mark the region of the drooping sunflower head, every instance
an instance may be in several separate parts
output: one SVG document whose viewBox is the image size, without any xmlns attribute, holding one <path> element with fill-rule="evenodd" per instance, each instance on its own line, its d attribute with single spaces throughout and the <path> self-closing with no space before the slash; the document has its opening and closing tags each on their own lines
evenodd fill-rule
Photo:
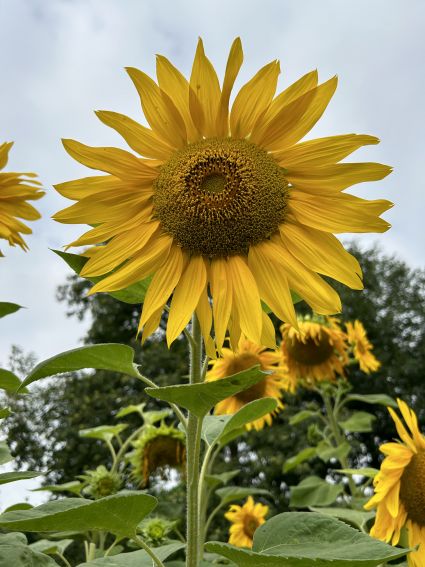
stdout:
<svg viewBox="0 0 425 567">
<path fill-rule="evenodd" d="M 225 514 L 225 518 L 231 522 L 229 543 L 238 547 L 252 548 L 254 533 L 258 527 L 265 523 L 265 517 L 269 511 L 269 507 L 260 503 L 255 503 L 250 495 L 243 506 L 235 505 L 231 505 L 228 512 Z"/>
<path fill-rule="evenodd" d="M 236 413 L 242 407 L 252 401 L 266 397 L 273 397 L 278 401 L 276 410 L 246 425 L 247 430 L 253 429 L 259 430 L 263 428 L 265 424 L 271 425 L 273 415 L 284 407 L 282 400 L 283 391 L 288 389 L 288 380 L 285 367 L 281 365 L 281 353 L 255 344 L 245 338 L 241 338 L 237 349 L 233 350 L 226 348 L 222 349 L 221 357 L 213 361 L 206 377 L 207 381 L 219 380 L 259 365 L 260 369 L 268 372 L 262 380 L 253 386 L 218 403 L 215 407 L 215 413 L 219 415 Z"/>
<path fill-rule="evenodd" d="M 376 372 L 380 368 L 381 364 L 372 353 L 373 346 L 370 342 L 367 336 L 366 331 L 363 325 L 360 321 L 357 320 L 352 323 L 350 322 L 346 323 L 346 328 L 348 340 L 352 347 L 354 357 L 358 362 L 361 370 L 366 373 Z"/>
<path fill-rule="evenodd" d="M 85 482 L 83 492 L 87 495 L 95 499 L 102 498 L 117 493 L 121 488 L 123 481 L 120 474 L 109 471 L 105 466 L 101 465 L 94 470 L 87 471 L 79 477 Z"/>
<path fill-rule="evenodd" d="M 409 547 L 419 546 L 418 550 L 409 554 L 408 563 L 410 567 L 423 567 L 425 563 L 425 436 L 420 432 L 416 415 L 402 400 L 397 400 L 400 411 L 404 420 L 404 424 L 392 407 L 388 409 L 395 423 L 400 442 L 391 442 L 381 445 L 380 450 L 385 456 L 380 469 L 374 480 L 374 495 L 364 507 L 369 510 L 376 508 L 376 519 L 371 531 L 372 536 L 395 545 L 399 542 L 401 530 L 405 527 L 408 535 Z"/>
<path fill-rule="evenodd" d="M 168 426 L 162 422 L 159 427 L 152 425 L 146 425 L 141 435 L 133 444 L 134 449 L 129 456 L 129 461 L 132 467 L 132 475 L 145 487 L 149 485 L 150 479 L 153 475 L 157 475 L 164 479 L 168 479 L 170 471 L 184 467 L 186 454 L 184 433 L 172 426 Z"/>
<path fill-rule="evenodd" d="M 287 366 L 292 389 L 295 390 L 298 384 L 308 387 L 314 386 L 317 382 L 334 381 L 340 376 L 344 376 L 344 368 L 349 361 L 348 354 L 349 349 L 345 335 L 336 318 L 315 316 L 312 318 L 308 317 L 300 318 L 298 322 L 298 330 L 288 324 L 283 324 L 281 328 L 282 336 L 281 348 L 284 362 Z"/>
<path fill-rule="evenodd" d="M 28 248 L 21 234 L 31 234 L 32 230 L 25 224 L 20 219 L 28 220 L 32 221 L 40 218 L 40 214 L 28 201 L 40 199 L 45 193 L 40 190 L 41 183 L 34 179 L 37 176 L 33 173 L 26 173 L 6 172 L 0 171 L 0 237 L 8 242 L 11 247 L 17 245 L 26 251 Z M 0 170 L 6 166 L 8 159 L 8 155 L 13 143 L 4 143 L 0 145 Z"/>
<path fill-rule="evenodd" d="M 143 308 L 139 329 L 145 338 L 157 328 L 164 306 L 172 296 L 167 327 L 168 344 L 180 335 L 195 310 L 207 342 L 213 329 L 219 352 L 228 331 L 235 346 L 243 335 L 256 344 L 275 345 L 273 326 L 261 306 L 262 299 L 281 320 L 297 325 L 290 290 L 297 292 L 319 314 L 339 313 L 341 306 L 337 293 L 318 274 L 329 276 L 355 289 L 362 289 L 360 266 L 332 233 L 353 232 L 384 232 L 390 226 L 378 216 L 392 205 L 386 200 L 364 200 L 343 192 L 354 183 L 383 179 L 391 168 L 377 163 L 339 163 L 360 146 L 379 143 L 373 136 L 349 134 L 301 142 L 324 112 L 336 88 L 336 77 L 318 85 L 317 72 L 310 72 L 276 96 L 280 65 L 275 60 L 261 68 L 240 90 L 229 109 L 230 95 L 243 60 L 241 41 L 236 39 L 231 48 L 222 84 L 199 41 L 189 81 L 163 56 L 157 56 L 157 83 L 136 68 L 127 69 L 139 95 L 148 128 L 122 114 L 106 111 L 96 112 L 101 121 L 118 131 L 135 153 L 108 147 L 93 148 L 72 140 L 63 140 L 67 152 L 82 164 L 106 173 L 57 185 L 59 193 L 77 202 L 54 216 L 62 223 L 82 223 L 94 226 L 70 246 L 90 245 L 94 249 L 80 275 L 102 277 L 90 292 L 117 291 L 152 275 Z"/>
</svg>

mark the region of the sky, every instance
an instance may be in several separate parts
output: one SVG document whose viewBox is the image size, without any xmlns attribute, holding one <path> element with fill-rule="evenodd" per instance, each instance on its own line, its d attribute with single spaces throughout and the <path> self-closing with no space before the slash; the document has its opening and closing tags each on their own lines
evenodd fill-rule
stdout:
<svg viewBox="0 0 425 567">
<path fill-rule="evenodd" d="M 56 289 L 71 271 L 50 249 L 59 249 L 82 233 L 84 227 L 58 224 L 50 218 L 53 213 L 71 203 L 55 193 L 52 184 L 91 174 L 64 152 L 60 138 L 73 138 L 90 145 L 127 147 L 119 135 L 99 122 L 92 110 L 105 109 L 121 112 L 144 124 L 138 96 L 123 67 L 135 66 L 154 76 L 156 52 L 167 56 L 188 77 L 198 36 L 203 38 L 207 54 L 222 78 L 230 44 L 237 35 L 243 40 L 245 58 L 235 91 L 267 62 L 279 58 L 282 70 L 279 90 L 316 67 L 321 81 L 338 74 L 339 87 L 323 118 L 308 137 L 356 132 L 377 135 L 382 143 L 359 150 L 352 159 L 388 163 L 395 169 L 386 180 L 354 187 L 353 194 L 368 198 L 389 198 L 396 206 L 383 216 L 394 226 L 384 235 L 355 235 L 355 241 L 368 245 L 377 241 L 388 254 L 394 253 L 414 267 L 425 266 L 423 154 L 424 98 L 425 3 L 421 0 L 279 0 L 113 0 L 0 0 L 0 76 L 0 141 L 15 141 L 8 166 L 9 171 L 37 171 L 48 195 L 36 204 L 44 217 L 32 225 L 34 234 L 26 239 L 31 252 L 0 246 L 6 256 L 0 267 L 0 298 L 27 307 L 0 322 L 0 364 L 5 365 L 13 343 L 43 359 L 79 345 L 89 321 L 79 322 L 66 316 L 66 306 L 55 301 Z M 3 491 L 1 503 L 12 495 Z"/>
</svg>

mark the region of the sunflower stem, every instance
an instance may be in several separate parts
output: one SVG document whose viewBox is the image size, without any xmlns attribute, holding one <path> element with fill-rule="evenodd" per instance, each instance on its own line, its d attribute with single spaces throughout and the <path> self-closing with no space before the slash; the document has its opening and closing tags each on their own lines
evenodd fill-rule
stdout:
<svg viewBox="0 0 425 567">
<path fill-rule="evenodd" d="M 154 563 L 157 567 L 165 567 L 164 564 L 155 553 L 140 537 L 135 534 L 134 534 L 132 538 L 141 548 L 145 550 L 147 554 L 151 557 Z"/>
<path fill-rule="evenodd" d="M 189 411 L 187 426 L 187 552 L 186 563 L 187 567 L 198 567 L 201 553 L 200 548 L 199 501 L 200 489 L 199 491 L 200 462 L 202 420 Z M 194 384 L 202 382 L 202 336 L 199 321 L 194 313 L 192 320 L 191 341 L 189 341 L 190 351 L 190 384 Z"/>
</svg>

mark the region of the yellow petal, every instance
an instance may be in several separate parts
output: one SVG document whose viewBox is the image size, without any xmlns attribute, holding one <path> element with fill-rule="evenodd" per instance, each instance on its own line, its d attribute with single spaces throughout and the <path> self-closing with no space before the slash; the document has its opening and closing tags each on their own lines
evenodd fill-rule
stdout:
<svg viewBox="0 0 425 567">
<path fill-rule="evenodd" d="M 198 140 L 200 136 L 191 116 L 189 105 L 189 91 L 190 87 L 188 81 L 172 63 L 165 56 L 157 55 L 156 65 L 157 77 L 160 88 L 171 98 L 179 111 L 184 121 L 186 128 L 188 141 L 191 142 Z"/>
<path fill-rule="evenodd" d="M 238 138 L 244 138 L 250 134 L 258 118 L 268 107 L 273 98 L 276 90 L 278 77 L 280 72 L 280 64 L 276 61 L 272 61 L 257 72 L 255 76 L 242 87 L 237 96 L 233 104 L 230 116 L 230 127 L 232 136 Z"/>
<path fill-rule="evenodd" d="M 135 181 L 146 184 L 150 184 L 157 176 L 157 172 L 152 168 L 144 164 L 143 161 L 128 152 L 117 148 L 107 147 L 91 147 L 70 139 L 63 139 L 62 142 L 67 152 L 77 161 L 90 168 L 104 171 L 122 179 L 131 181 Z"/>
<path fill-rule="evenodd" d="M 180 279 L 183 267 L 183 257 L 181 249 L 173 243 L 168 257 L 164 257 L 164 262 L 155 274 L 146 294 L 141 319 L 139 325 L 139 331 L 156 310 L 157 311 L 161 306 L 164 306 Z"/>
<path fill-rule="evenodd" d="M 111 175 L 101 175 L 82 178 L 54 185 L 55 189 L 63 196 L 69 199 L 76 200 L 80 200 L 84 198 L 104 191 L 111 190 L 121 191 L 125 187 L 136 186 L 130 182 L 123 180 Z"/>
<path fill-rule="evenodd" d="M 164 142 L 151 130 L 141 125 L 125 115 L 108 111 L 97 111 L 96 114 L 103 123 L 114 129 L 121 134 L 127 143 L 131 148 L 142 156 L 162 160 L 167 160 L 173 152 L 173 148 Z"/>
<path fill-rule="evenodd" d="M 214 342 L 210 334 L 212 325 L 212 314 L 210 302 L 208 296 L 208 287 L 206 284 L 201 294 L 196 309 L 196 314 L 198 318 L 204 339 L 206 353 L 209 358 L 214 359 L 216 358 L 216 351 Z"/>
<path fill-rule="evenodd" d="M 322 166 L 336 163 L 343 159 L 362 146 L 380 143 L 379 139 L 373 136 L 352 134 L 346 134 L 320 138 L 303 142 L 273 154 L 273 156 L 282 167 L 291 168 L 313 166 Z"/>
<path fill-rule="evenodd" d="M 396 426 L 397 432 L 400 438 L 411 451 L 416 454 L 418 450 L 414 442 L 406 430 L 400 419 L 393 409 L 389 407 L 388 410 Z"/>
<path fill-rule="evenodd" d="M 357 260 L 345 250 L 343 246 L 336 237 L 331 234 L 302 225 L 287 222 L 279 226 L 282 240 L 290 252 L 308 268 L 321 274 L 329 276 L 337 280 L 354 289 L 363 289 L 362 276 L 362 270 Z"/>
<path fill-rule="evenodd" d="M 202 39 L 199 38 L 192 69 L 190 81 L 190 86 L 199 102 L 203 112 L 204 120 L 202 133 L 206 137 L 211 137 L 216 135 L 216 119 L 221 93 L 219 81 L 213 65 L 205 55 Z"/>
<path fill-rule="evenodd" d="M 270 122 L 273 119 L 278 115 L 282 108 L 286 106 L 318 85 L 318 76 L 317 69 L 306 74 L 275 97 L 264 115 L 264 123 Z"/>
<path fill-rule="evenodd" d="M 248 261 L 249 266 L 256 280 L 261 297 L 271 309 L 282 321 L 291 323 L 295 328 L 297 325 L 297 319 L 290 292 L 286 273 L 282 265 L 275 261 L 274 249 L 269 244 L 269 242 L 263 242 L 255 246 L 251 246 L 249 250 Z"/>
<path fill-rule="evenodd" d="M 11 148 L 13 146 L 13 142 L 5 142 L 0 145 L 0 170 L 4 168 L 7 164 L 8 160 L 8 155 Z"/>
<path fill-rule="evenodd" d="M 179 148 L 183 146 L 187 140 L 186 128 L 182 117 L 170 97 L 163 91 L 158 86 L 150 77 L 138 69 L 132 68 L 126 68 L 127 71 L 139 94 L 143 111 L 146 118 L 153 131 L 172 147 Z"/>
<path fill-rule="evenodd" d="M 393 206 L 391 202 L 382 199 L 378 200 L 366 200 L 343 193 L 328 195 L 313 195 L 295 190 L 291 192 L 291 197 L 288 208 L 293 214 L 299 223 L 327 232 L 339 233 L 350 232 L 384 232 L 390 228 L 389 224 L 378 216 Z"/>
<path fill-rule="evenodd" d="M 230 95 L 243 61 L 243 52 L 240 38 L 236 38 L 233 43 L 228 58 L 218 110 L 216 125 L 216 135 L 219 136 L 227 137 L 229 133 L 229 105 Z"/>
<path fill-rule="evenodd" d="M 206 282 L 206 269 L 204 259 L 200 256 L 192 256 L 181 277 L 179 280 L 174 292 L 169 314 L 166 333 L 168 347 L 178 337 L 188 323 L 199 301 L 201 295 L 204 290 Z"/>
<path fill-rule="evenodd" d="M 163 306 L 162 306 L 156 310 L 147 321 L 143 329 L 141 341 L 142 345 L 143 345 L 146 339 L 157 330 L 160 324 L 161 319 L 163 310 Z"/>
<path fill-rule="evenodd" d="M 276 349 L 276 332 L 273 324 L 269 316 L 268 316 L 263 309 L 262 314 L 262 327 L 261 344 L 267 347 L 272 349 Z"/>
<path fill-rule="evenodd" d="M 227 270 L 232 282 L 233 294 L 233 305 L 236 309 L 239 318 L 241 331 L 248 339 L 258 344 L 261 342 L 262 322 L 262 310 L 260 301 L 260 297 L 255 279 L 247 264 L 243 258 L 239 256 L 232 256 L 227 259 Z"/>
<path fill-rule="evenodd" d="M 213 298 L 213 314 L 214 320 L 215 338 L 218 351 L 220 352 L 224 341 L 231 311 L 232 303 L 232 280 L 227 271 L 227 261 L 222 258 L 212 259 L 210 266 L 211 290 Z"/>
</svg>

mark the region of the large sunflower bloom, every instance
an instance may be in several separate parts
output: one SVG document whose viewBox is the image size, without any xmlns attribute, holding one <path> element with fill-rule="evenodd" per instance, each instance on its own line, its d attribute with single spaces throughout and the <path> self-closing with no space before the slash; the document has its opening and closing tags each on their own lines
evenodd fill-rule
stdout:
<svg viewBox="0 0 425 567">
<path fill-rule="evenodd" d="M 345 324 L 349 343 L 351 343 L 354 356 L 359 363 L 360 369 L 367 374 L 377 371 L 381 365 L 372 353 L 373 346 L 368 339 L 365 329 L 360 321 L 356 320 L 354 323 L 349 322 Z"/>
<path fill-rule="evenodd" d="M 62 223 L 84 223 L 94 226 L 70 246 L 94 245 L 99 247 L 80 272 L 83 277 L 106 276 L 92 288 L 91 293 L 118 290 L 153 275 L 145 299 L 139 329 L 147 336 L 157 328 L 163 307 L 172 295 L 166 335 L 169 344 L 180 334 L 196 310 L 205 338 L 209 335 L 214 318 L 214 332 L 219 351 L 229 328 L 233 345 L 238 343 L 241 333 L 257 344 L 266 344 L 265 330 L 270 337 L 271 321 L 261 308 L 262 299 L 281 320 L 297 325 L 290 289 L 294 290 L 320 314 L 338 313 L 342 307 L 337 293 L 318 274 L 329 276 L 355 289 L 362 288 L 360 265 L 331 233 L 356 232 L 385 232 L 390 225 L 378 216 L 392 206 L 388 200 L 365 200 L 342 192 L 355 183 L 383 179 L 390 171 L 389 166 L 373 163 L 337 163 L 361 146 L 379 143 L 373 136 L 349 134 L 297 143 L 310 131 L 326 109 L 338 83 L 335 77 L 318 86 L 317 71 L 309 73 L 275 97 L 280 68 L 277 60 L 267 64 L 240 89 L 229 111 L 230 94 L 243 60 L 241 41 L 236 39 L 231 48 L 222 85 L 199 39 L 189 83 L 165 57 L 157 56 L 157 84 L 139 69 L 126 69 L 138 92 L 149 129 L 122 114 L 106 111 L 96 112 L 101 121 L 118 131 L 138 156 L 117 148 L 87 146 L 72 140 L 63 140 L 67 152 L 82 164 L 107 173 L 60 184 L 56 190 L 77 202 L 54 216 Z M 212 313 L 208 297 L 212 297 Z"/>
<path fill-rule="evenodd" d="M 240 338 L 238 349 L 234 351 L 227 348 L 222 349 L 221 358 L 214 360 L 211 367 L 206 376 L 207 381 L 219 380 L 248 369 L 256 365 L 260 365 L 261 370 L 268 371 L 265 377 L 258 383 L 245 390 L 227 398 L 216 405 L 214 411 L 218 415 L 235 413 L 249 402 L 266 397 L 274 397 L 277 401 L 277 407 L 275 411 L 279 411 L 284 407 L 281 400 L 282 392 L 289 388 L 285 369 L 281 365 L 281 356 L 279 352 L 268 350 L 264 347 L 255 344 L 244 338 Z M 254 428 L 259 431 L 266 424 L 271 425 L 274 412 L 266 415 L 246 425 L 247 430 Z"/>
<path fill-rule="evenodd" d="M 395 423 L 401 442 L 384 443 L 379 449 L 385 456 L 380 469 L 374 480 L 375 494 L 364 507 L 368 510 L 377 508 L 375 523 L 371 531 L 371 535 L 381 540 L 397 545 L 403 527 L 407 528 L 409 547 L 419 546 L 418 550 L 409 554 L 408 563 L 410 567 L 425 567 L 425 436 L 419 431 L 416 414 L 402 400 L 398 400 L 398 405 L 405 422 L 407 429 L 393 409 L 388 409 Z"/>
<path fill-rule="evenodd" d="M 281 346 L 284 364 L 287 365 L 289 381 L 291 385 L 291 391 L 295 390 L 298 383 L 308 386 L 313 386 L 318 382 L 335 380 L 340 376 L 344 376 L 344 368 L 349 362 L 348 354 L 349 348 L 346 340 L 346 336 L 336 319 L 331 317 L 316 319 L 305 318 L 298 319 L 298 330 L 288 323 L 281 326 L 282 338 Z"/>
<path fill-rule="evenodd" d="M 11 246 L 19 245 L 24 251 L 28 249 L 26 244 L 20 233 L 25 234 L 31 234 L 32 230 L 28 226 L 18 219 L 33 220 L 40 218 L 38 211 L 31 205 L 27 201 L 40 199 L 45 193 L 39 189 L 41 184 L 35 180 L 36 174 L 32 173 L 0 172 L 0 239 L 6 239 Z M 8 155 L 13 143 L 6 143 L 0 144 L 0 171 L 6 166 L 8 159 Z"/>
<path fill-rule="evenodd" d="M 265 523 L 265 517 L 269 510 L 268 506 L 254 502 L 253 498 L 249 496 L 246 502 L 243 506 L 235 505 L 231 505 L 228 512 L 225 514 L 225 518 L 231 522 L 229 543 L 238 547 L 252 548 L 254 533 L 258 527 Z"/>
</svg>

